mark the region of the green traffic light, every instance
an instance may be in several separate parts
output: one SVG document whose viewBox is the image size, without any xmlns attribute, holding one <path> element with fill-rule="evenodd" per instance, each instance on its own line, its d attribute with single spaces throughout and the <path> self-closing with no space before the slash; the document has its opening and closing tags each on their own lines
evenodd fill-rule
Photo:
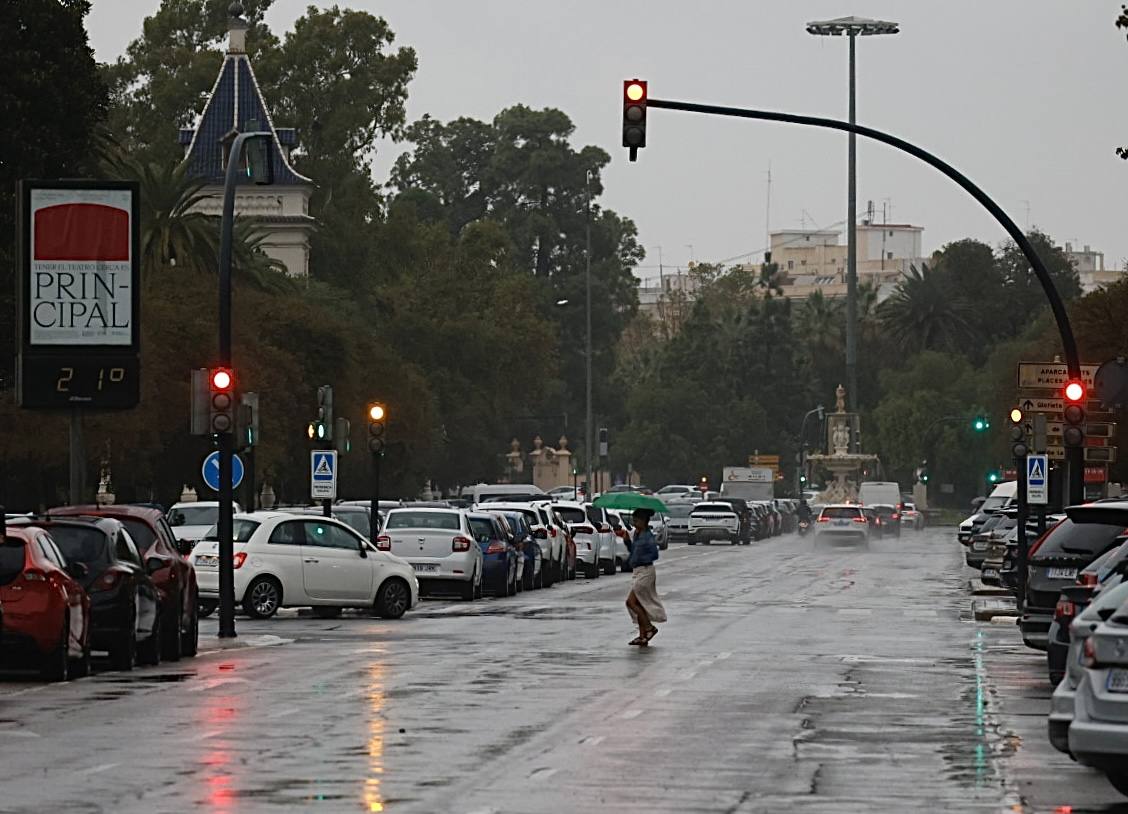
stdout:
<svg viewBox="0 0 1128 814">
<path fill-rule="evenodd" d="M 999 478 L 998 474 L 995 472 L 991 472 L 988 476 L 988 481 L 991 483 L 996 483 Z"/>
<path fill-rule="evenodd" d="M 981 432 L 989 428 L 990 425 L 987 419 L 983 417 L 975 417 L 973 424 L 974 431 Z"/>
</svg>

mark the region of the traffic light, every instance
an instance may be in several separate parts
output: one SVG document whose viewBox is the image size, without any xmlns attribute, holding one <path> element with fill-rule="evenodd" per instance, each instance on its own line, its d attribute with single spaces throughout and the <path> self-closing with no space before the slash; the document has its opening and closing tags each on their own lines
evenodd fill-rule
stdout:
<svg viewBox="0 0 1128 814">
<path fill-rule="evenodd" d="M 637 150 L 646 146 L 646 120 L 647 82 L 640 80 L 634 79 L 624 81 L 623 100 L 623 135 L 622 146 L 629 148 L 629 161 L 637 161 Z"/>
<path fill-rule="evenodd" d="M 609 433 L 607 428 L 600 428 L 598 432 L 598 455 L 601 457 L 607 457 L 609 453 Z"/>
<path fill-rule="evenodd" d="M 344 417 L 337 417 L 335 421 L 334 437 L 336 440 L 336 445 L 339 452 L 346 453 L 351 451 L 351 424 L 350 420 Z"/>
<path fill-rule="evenodd" d="M 973 429 L 977 432 L 982 432 L 988 429 L 990 426 L 989 420 L 981 415 L 974 418 L 972 424 Z"/>
<path fill-rule="evenodd" d="M 999 472 L 994 470 L 988 473 L 987 478 L 988 482 L 992 484 L 999 482 L 1000 478 Z"/>
<path fill-rule="evenodd" d="M 369 433 L 368 447 L 373 454 L 381 454 L 385 447 L 385 438 L 387 410 L 384 404 L 379 402 L 373 402 L 368 405 Z"/>
<path fill-rule="evenodd" d="M 1012 424 L 1019 425 L 1023 422 L 1024 415 L 1021 409 L 1017 407 L 1013 407 L 1009 414 L 1009 418 Z"/>
<path fill-rule="evenodd" d="M 235 379 L 233 370 L 225 367 L 209 369 L 208 379 L 210 396 L 209 409 L 209 425 L 212 433 L 223 434 L 232 432 L 235 424 L 235 406 L 234 401 Z"/>
<path fill-rule="evenodd" d="M 322 442 L 331 441 L 333 437 L 333 389 L 331 385 L 318 386 L 317 394 L 318 406 L 316 418 L 308 425 L 307 433 L 311 441 Z"/>
<path fill-rule="evenodd" d="M 1063 390 L 1064 401 L 1063 412 L 1063 426 L 1062 433 L 1064 445 L 1068 447 L 1079 447 L 1084 445 L 1084 431 L 1083 427 L 1085 416 L 1083 404 L 1086 395 L 1084 385 L 1076 379 L 1067 383 Z"/>
<path fill-rule="evenodd" d="M 699 491 L 703 492 L 707 492 L 709 489 L 709 480 L 707 475 L 701 475 L 698 486 Z"/>
<path fill-rule="evenodd" d="M 242 395 L 238 409 L 237 434 L 237 446 L 246 449 L 254 447 L 259 442 L 259 399 L 257 393 L 248 392 Z"/>
</svg>

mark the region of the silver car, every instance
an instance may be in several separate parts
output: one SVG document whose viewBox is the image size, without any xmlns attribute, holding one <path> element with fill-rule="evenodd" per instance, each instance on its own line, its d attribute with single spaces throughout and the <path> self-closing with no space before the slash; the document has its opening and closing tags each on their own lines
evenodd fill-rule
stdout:
<svg viewBox="0 0 1128 814">
<path fill-rule="evenodd" d="M 562 501 L 553 505 L 556 512 L 567 524 L 575 542 L 577 567 L 588 578 L 598 578 L 601 572 L 600 561 L 601 536 L 594 524 L 590 522 L 584 505 L 578 502 Z"/>
<path fill-rule="evenodd" d="M 826 505 L 820 513 L 815 524 L 815 546 L 825 543 L 848 542 L 856 542 L 868 548 L 872 532 L 872 526 L 862 507 L 851 504 Z"/>
<path fill-rule="evenodd" d="M 1123 794 L 1128 795 L 1128 605 L 1122 605 L 1107 621 L 1099 625 L 1083 644 L 1080 655 L 1084 671 L 1075 694 L 1073 719 L 1069 727 L 1068 744 L 1070 754 L 1080 763 L 1103 771 L 1112 785 Z"/>
<path fill-rule="evenodd" d="M 447 586 L 456 589 L 463 600 L 472 600 L 481 596 L 483 569 L 483 554 L 470 527 L 466 511 L 457 509 L 417 508 L 400 508 L 389 511 L 381 533 L 375 542 L 379 550 L 388 551 L 411 563 L 422 586 L 431 587 Z"/>
</svg>

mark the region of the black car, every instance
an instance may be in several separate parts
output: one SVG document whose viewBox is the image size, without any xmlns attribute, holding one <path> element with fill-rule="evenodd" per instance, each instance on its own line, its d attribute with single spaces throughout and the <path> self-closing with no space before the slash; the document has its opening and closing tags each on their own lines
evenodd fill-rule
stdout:
<svg viewBox="0 0 1128 814">
<path fill-rule="evenodd" d="M 78 580 L 90 597 L 92 614 L 91 649 L 108 651 L 115 669 L 131 670 L 135 663 L 158 664 L 161 659 L 161 620 L 158 591 L 145 566 L 134 542 L 120 521 L 109 518 L 29 518 L 25 523 L 46 529 L 67 561 L 86 565 L 87 573 Z M 153 560 L 153 568 L 161 567 L 161 562 Z"/>
<path fill-rule="evenodd" d="M 1047 533 L 1031 549 L 1024 611 L 1020 623 L 1024 643 L 1031 648 L 1044 651 L 1048 650 L 1048 636 L 1061 590 L 1075 584 L 1080 571 L 1114 546 L 1128 523 L 1128 503 L 1117 504 L 1094 504 L 1069 507 L 1066 511 L 1067 517 Z"/>
<path fill-rule="evenodd" d="M 899 510 L 897 506 L 890 504 L 870 504 L 869 508 L 873 509 L 880 521 L 882 536 L 889 536 L 900 537 L 901 527 L 901 520 Z"/>
</svg>

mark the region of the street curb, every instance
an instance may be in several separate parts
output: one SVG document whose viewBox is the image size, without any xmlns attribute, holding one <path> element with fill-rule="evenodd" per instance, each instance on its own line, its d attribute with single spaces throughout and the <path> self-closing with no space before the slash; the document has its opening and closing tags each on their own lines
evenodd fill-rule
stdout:
<svg viewBox="0 0 1128 814">
<path fill-rule="evenodd" d="M 1000 586 L 994 586 L 985 584 L 982 580 L 973 578 L 968 581 L 968 587 L 970 592 L 975 596 L 992 596 L 1003 597 L 1010 596 L 1011 592 L 1007 588 Z"/>
<path fill-rule="evenodd" d="M 199 649 L 198 654 L 202 655 L 238 649 L 277 646 L 294 643 L 295 639 L 286 639 L 269 634 L 251 636 L 219 639 L 214 640 L 211 647 Z"/>
<path fill-rule="evenodd" d="M 973 599 L 972 604 L 973 617 L 977 621 L 992 621 L 997 617 L 1005 617 L 1011 619 L 1017 618 L 1018 611 L 1013 599 L 995 598 L 984 598 L 982 599 Z"/>
</svg>

